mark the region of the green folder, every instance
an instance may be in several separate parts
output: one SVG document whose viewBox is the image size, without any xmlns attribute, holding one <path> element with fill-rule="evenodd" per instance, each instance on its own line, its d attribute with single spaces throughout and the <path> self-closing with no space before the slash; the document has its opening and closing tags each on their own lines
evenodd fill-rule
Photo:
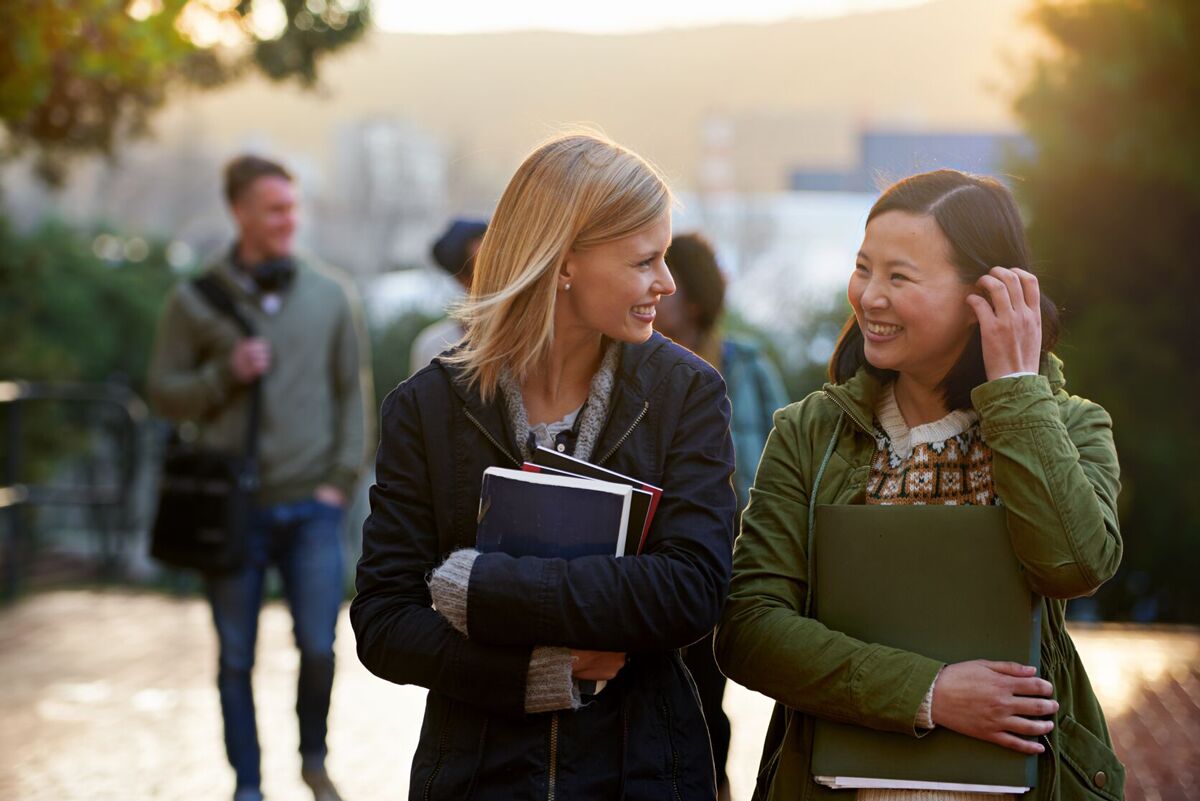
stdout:
<svg viewBox="0 0 1200 801">
<path fill-rule="evenodd" d="M 814 616 L 829 628 L 868 642 L 909 650 L 947 663 L 985 659 L 1039 666 L 1041 602 L 1030 589 L 1012 549 L 1003 507 L 943 506 L 820 505 L 816 508 L 812 548 Z M 893 787 L 1018 792 L 1036 785 L 1036 758 L 938 727 L 922 738 L 819 719 L 815 723 L 812 770 L 822 783 L 838 787 Z"/>
</svg>

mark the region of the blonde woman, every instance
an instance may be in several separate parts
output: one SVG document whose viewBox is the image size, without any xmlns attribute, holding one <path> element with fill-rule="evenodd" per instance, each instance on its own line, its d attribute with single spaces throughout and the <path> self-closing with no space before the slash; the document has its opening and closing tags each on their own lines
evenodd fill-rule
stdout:
<svg viewBox="0 0 1200 801">
<path fill-rule="evenodd" d="M 730 572 L 734 506 L 730 410 L 723 381 L 704 361 L 653 332 L 656 305 L 676 288 L 663 260 L 671 238 L 670 193 L 659 173 L 637 155 L 596 135 L 558 137 L 533 151 L 508 183 L 479 251 L 470 298 L 461 313 L 466 326 L 465 341 L 392 391 L 382 409 L 382 437 L 351 615 L 363 664 L 383 679 L 430 688 L 425 717 L 411 772 L 410 799 L 709 799 L 715 796 L 713 766 L 703 714 L 677 649 L 705 636 L 719 615 Z M 491 465 L 516 467 L 539 443 L 662 486 L 665 491 L 641 556 L 564 559 L 520 558 L 473 551 L 482 472 Z M 603 679 L 609 684 L 596 696 L 579 697 L 578 681 Z"/>
</svg>

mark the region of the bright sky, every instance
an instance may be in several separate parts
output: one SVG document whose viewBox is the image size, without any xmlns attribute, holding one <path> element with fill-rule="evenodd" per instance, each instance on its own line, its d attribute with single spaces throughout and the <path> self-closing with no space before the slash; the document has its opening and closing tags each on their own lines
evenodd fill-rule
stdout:
<svg viewBox="0 0 1200 801">
<path fill-rule="evenodd" d="M 831 17 L 860 12 L 919 5 L 927 0 L 604 0 L 603 7 L 597 2 L 575 2 L 560 0 L 373 0 L 373 18 L 380 29 L 396 32 L 449 34 L 536 29 L 602 33 L 641 31 L 667 27 L 688 27 L 733 22 L 767 22 L 792 17 Z"/>
</svg>

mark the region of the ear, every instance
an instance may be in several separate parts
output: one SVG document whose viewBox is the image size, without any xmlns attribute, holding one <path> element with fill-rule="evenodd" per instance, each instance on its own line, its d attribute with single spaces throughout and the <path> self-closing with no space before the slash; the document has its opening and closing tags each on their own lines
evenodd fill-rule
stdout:
<svg viewBox="0 0 1200 801">
<path fill-rule="evenodd" d="M 230 205 L 230 212 L 239 227 L 244 227 L 246 222 L 247 208 L 244 196 Z"/>
<path fill-rule="evenodd" d="M 567 253 L 560 266 L 558 276 L 558 283 L 560 290 L 565 285 L 572 281 L 577 272 L 578 268 L 575 262 L 576 252 L 571 248 Z"/>
</svg>

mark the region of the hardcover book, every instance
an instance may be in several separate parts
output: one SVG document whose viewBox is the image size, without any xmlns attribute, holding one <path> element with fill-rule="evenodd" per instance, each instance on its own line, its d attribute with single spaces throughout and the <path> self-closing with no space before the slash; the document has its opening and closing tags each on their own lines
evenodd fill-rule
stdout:
<svg viewBox="0 0 1200 801">
<path fill-rule="evenodd" d="M 663 490 L 654 485 L 590 463 L 545 447 L 538 447 L 532 455 L 532 464 L 527 463 L 528 469 L 539 468 L 548 468 L 570 475 L 627 485 L 637 490 L 631 498 L 631 511 L 626 556 L 641 553 Z"/>
<path fill-rule="evenodd" d="M 632 488 L 622 484 L 494 467 L 484 470 L 478 516 L 476 547 L 480 552 L 501 552 L 514 556 L 557 557 L 567 559 L 590 555 L 624 555 Z"/>
<path fill-rule="evenodd" d="M 813 538 L 814 591 L 815 617 L 829 628 L 867 642 L 909 650 L 946 663 L 985 659 L 1039 666 L 1041 603 L 1028 586 L 1011 546 L 1004 507 L 821 505 L 816 508 Z M 816 719 L 811 769 L 817 781 L 834 788 L 879 787 L 1021 793 L 1036 785 L 1036 758 L 943 728 L 935 728 L 922 738 Z"/>
</svg>

